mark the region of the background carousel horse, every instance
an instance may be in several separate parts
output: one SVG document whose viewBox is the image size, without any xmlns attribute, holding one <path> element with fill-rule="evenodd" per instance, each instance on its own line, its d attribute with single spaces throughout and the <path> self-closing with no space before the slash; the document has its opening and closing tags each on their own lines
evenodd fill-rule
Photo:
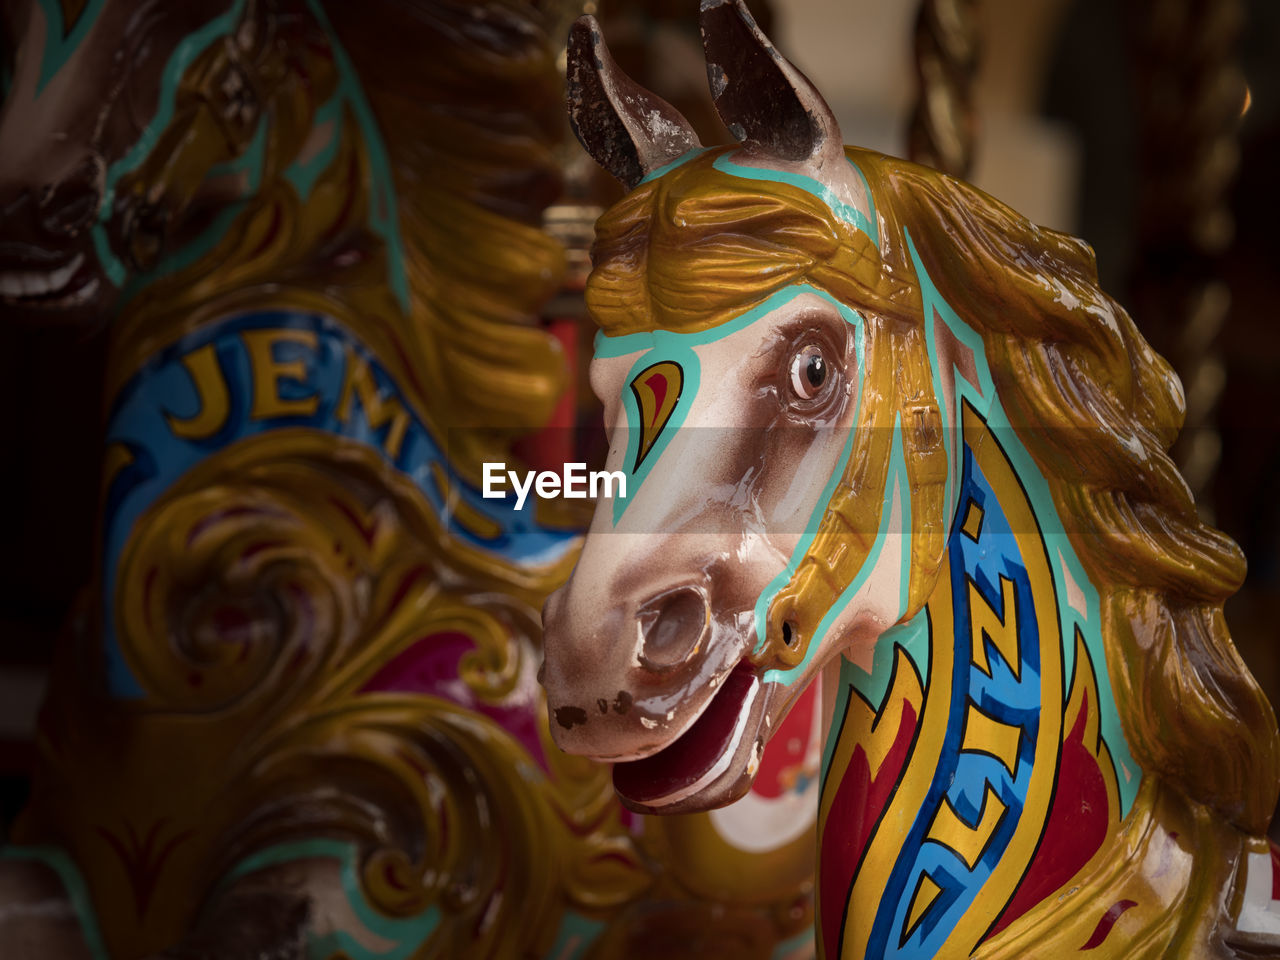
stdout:
<svg viewBox="0 0 1280 960">
<path fill-rule="evenodd" d="M 631 192 L 600 219 L 586 300 L 601 329 L 591 374 L 612 436 L 608 468 L 627 472 L 629 497 L 601 500 L 573 577 L 545 606 L 547 692 L 556 740 L 568 751 L 615 761 L 614 786 L 632 810 L 694 811 L 730 801 L 750 785 L 762 749 L 802 690 L 822 684 L 831 728 L 823 757 L 817 930 L 820 954 L 830 957 L 1223 957 L 1280 955 L 1280 862 L 1264 837 L 1280 774 L 1275 715 L 1234 650 L 1221 611 L 1245 566 L 1236 546 L 1201 521 L 1168 455 L 1184 406 L 1179 384 L 1117 303 L 1099 289 L 1091 250 L 1082 241 L 1036 226 L 967 184 L 905 161 L 842 146 L 834 119 L 812 85 L 768 43 L 740 2 L 703 0 L 701 17 L 711 89 L 736 145 L 704 150 L 677 112 L 620 74 L 589 17 L 577 23 L 570 45 L 570 113 L 581 141 Z M 628 699 L 626 714 L 590 709 L 600 696 Z"/>
<path fill-rule="evenodd" d="M 810 922 L 811 818 L 791 816 L 784 833 L 759 829 L 744 847 L 707 816 L 647 823 L 618 807 L 605 768 L 559 753 L 550 741 L 536 673 L 541 643 L 537 607 L 574 562 L 574 518 L 545 504 L 534 515 L 479 496 L 480 463 L 512 459 L 512 441 L 544 425 L 564 384 L 563 362 L 535 313 L 557 285 L 562 253 L 537 224 L 559 185 L 551 150 L 563 121 L 547 11 L 519 1 L 364 4 L 239 0 L 195 4 L 44 1 L 4 5 L 4 26 L 20 39 L 0 121 L 5 315 L 39 322 L 110 323 L 99 575 L 59 654 L 40 724 L 40 763 L 30 803 L 0 858 L 0 952 L 7 957 L 280 957 L 647 956 L 660 949 L 705 956 L 710 943 L 762 958 L 802 950 Z"/>
</svg>

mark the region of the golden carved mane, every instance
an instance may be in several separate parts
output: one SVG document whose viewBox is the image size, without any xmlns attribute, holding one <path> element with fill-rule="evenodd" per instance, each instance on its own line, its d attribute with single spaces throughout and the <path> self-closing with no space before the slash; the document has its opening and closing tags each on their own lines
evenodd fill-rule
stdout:
<svg viewBox="0 0 1280 960">
<path fill-rule="evenodd" d="M 457 466 L 478 480 L 480 461 L 509 459 L 511 437 L 543 427 L 566 383 L 566 370 L 557 345 L 537 324 L 537 312 L 555 292 L 564 273 L 563 247 L 541 230 L 541 212 L 561 193 L 560 171 L 553 149 L 563 136 L 562 89 L 554 63 L 551 16 L 525 0 L 489 0 L 482 14 L 469 4 L 417 9 L 408 4 L 380 3 L 378 18 L 347 2 L 326 4 L 336 30 L 346 45 L 385 136 L 396 188 L 409 282 L 412 328 L 422 344 L 415 357 L 428 409 L 451 429 L 451 454 Z"/>
<path fill-rule="evenodd" d="M 445 902 L 444 920 L 418 950 L 433 956 L 507 956 L 521 949 L 549 950 L 564 910 L 585 904 L 608 911 L 635 898 L 653 875 L 628 847 L 602 869 L 593 858 L 601 839 L 626 845 L 607 771 L 553 753 L 545 728 L 534 730 L 547 770 L 499 723 L 442 697 L 368 687 L 382 669 L 425 637 L 460 632 L 472 646 L 458 664 L 459 686 L 486 705 L 528 696 L 541 635 L 536 610 L 573 557 L 545 569 L 526 569 L 458 547 L 420 490 L 390 469 L 372 446 L 308 429 L 275 429 L 218 449 L 162 492 L 133 526 L 116 571 L 117 637 L 144 695 L 123 703 L 99 695 L 100 669 L 63 670 L 51 688 L 40 777 L 18 836 L 66 847 L 82 866 L 111 950 L 146 956 L 175 942 L 236 863 L 283 840 L 336 835 L 359 845 L 360 895 L 389 916 L 412 916 Z M 337 40 L 306 16 L 257 22 L 255 35 L 272 39 L 287 26 L 312 42 L 255 46 L 253 65 L 278 81 L 262 106 L 263 156 L 259 181 L 206 253 L 163 263 L 112 321 L 107 390 L 115 397 L 158 351 L 193 331 L 243 311 L 282 307 L 328 314 L 368 346 L 465 475 L 506 454 L 512 437 L 543 425 L 565 378 L 563 360 L 536 313 L 559 282 L 563 254 L 534 224 L 557 184 L 549 163 L 561 102 L 542 11 L 524 0 L 494 0 L 486 5 L 434 5 L 397 30 L 387 20 L 416 14 L 400 5 L 328 4 Z M 390 282 L 397 255 L 376 187 L 375 151 L 348 93 L 339 120 L 322 123 L 316 113 L 345 81 L 343 57 L 349 57 L 386 143 L 409 282 L 407 311 Z M 135 908 L 135 890 L 102 840 L 136 823 L 151 824 L 177 849 L 150 904 Z M 216 127 L 198 137 L 158 137 L 208 166 L 229 150 Z M 161 182 L 173 157 L 160 149 L 131 178 L 141 189 Z M 99 633 L 96 624 L 75 638 L 71 658 L 97 665 Z M 322 157 L 305 196 L 287 176 L 292 164 Z M 214 608 L 246 611 L 239 635 L 207 620 Z M 527 99 L 495 127 L 494 105 L 511 103 L 514 88 Z M 215 43 L 191 70 L 194 77 L 223 55 Z M 529 169 L 548 185 L 538 196 L 525 189 Z M 570 831 L 570 812 L 597 825 L 590 831 Z M 476 29 L 476 14 L 486 12 L 504 29 Z M 208 110 L 197 90 L 190 113 Z"/>
<path fill-rule="evenodd" d="M 1221 607 L 1243 580 L 1244 560 L 1235 543 L 1200 520 L 1186 486 L 1166 452 L 1181 425 L 1183 395 L 1167 364 L 1152 351 L 1122 307 L 1099 288 L 1092 250 L 1081 240 L 1037 226 L 975 188 L 915 164 L 865 151 L 846 150 L 870 182 L 883 234 L 878 252 L 865 235 L 835 218 L 819 198 L 795 187 L 732 176 L 712 167 L 724 149 L 708 151 L 634 191 L 601 218 L 586 298 L 606 335 L 646 329 L 701 330 L 723 323 L 791 283 L 809 283 L 858 308 L 867 321 L 866 402 L 846 475 L 796 576 L 770 608 L 769 632 L 784 621 L 816 623 L 833 599 L 830 577 L 847 584 L 865 558 L 882 500 L 855 492 L 883 490 L 890 430 L 899 414 L 914 497 L 909 617 L 921 607 L 933 582 L 950 518 L 944 517 L 936 437 L 940 416 L 927 371 L 920 287 L 906 245 L 908 233 L 943 299 L 982 336 L 997 391 L 1013 426 L 1043 473 L 1086 572 L 1099 591 L 1109 669 L 1126 738 L 1144 772 L 1253 836 L 1265 834 L 1280 782 L 1280 746 L 1273 711 L 1231 643 Z M 833 563 L 824 554 L 824 543 L 850 532 L 868 542 Z M 1087 432 L 1088 444 L 1061 442 Z"/>
</svg>

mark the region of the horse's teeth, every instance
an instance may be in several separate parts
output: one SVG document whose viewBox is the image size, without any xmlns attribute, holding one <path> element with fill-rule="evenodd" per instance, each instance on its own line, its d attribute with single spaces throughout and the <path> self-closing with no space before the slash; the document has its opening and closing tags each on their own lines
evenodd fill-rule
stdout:
<svg viewBox="0 0 1280 960">
<path fill-rule="evenodd" d="M 84 254 L 78 254 L 65 265 L 55 270 L 47 272 L 23 271 L 12 271 L 0 273 L 0 295 L 11 298 L 44 296 L 61 291 L 73 277 L 84 261 Z"/>
</svg>

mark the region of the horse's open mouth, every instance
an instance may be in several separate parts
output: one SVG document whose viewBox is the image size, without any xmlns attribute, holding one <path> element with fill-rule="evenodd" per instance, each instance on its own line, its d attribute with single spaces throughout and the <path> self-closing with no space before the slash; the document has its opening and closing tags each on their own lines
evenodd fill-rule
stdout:
<svg viewBox="0 0 1280 960">
<path fill-rule="evenodd" d="M 615 790 L 628 806 L 643 810 L 667 809 L 697 794 L 705 796 L 688 807 L 702 809 L 730 802 L 742 792 L 741 781 L 749 781 L 751 759 L 756 755 L 759 730 L 764 714 L 761 682 L 750 662 L 744 659 L 730 673 L 697 720 L 680 736 L 658 752 L 642 759 L 616 763 L 612 769 Z"/>
<path fill-rule="evenodd" d="M 10 305 L 54 309 L 80 305 L 95 294 L 99 281 L 83 253 L 77 253 L 66 262 L 56 267 L 35 269 L 30 266 L 18 269 L 0 268 L 0 302 Z"/>
</svg>

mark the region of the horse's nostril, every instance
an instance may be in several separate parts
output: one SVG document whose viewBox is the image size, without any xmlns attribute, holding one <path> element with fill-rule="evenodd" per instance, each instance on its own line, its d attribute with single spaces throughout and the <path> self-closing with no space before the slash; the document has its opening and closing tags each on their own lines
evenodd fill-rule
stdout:
<svg viewBox="0 0 1280 960">
<path fill-rule="evenodd" d="M 709 604 L 704 594 L 695 588 L 679 588 L 656 596 L 643 606 L 637 615 L 641 641 L 639 658 L 642 666 L 654 672 L 665 672 L 686 663 L 701 650 L 710 627 Z"/>
<path fill-rule="evenodd" d="M 39 203 L 44 228 L 53 234 L 74 237 L 91 224 L 97 215 L 102 194 L 105 166 L 101 158 L 95 154 L 85 158 L 73 172 L 59 182 L 47 187 Z"/>
<path fill-rule="evenodd" d="M 77 194 L 59 197 L 59 201 L 56 206 L 52 204 L 43 217 L 44 226 L 51 233 L 74 237 L 93 221 L 98 209 L 99 198 L 96 193 L 82 192 Z"/>
<path fill-rule="evenodd" d="M 782 624 L 782 634 L 784 643 L 790 648 L 794 648 L 798 641 L 798 637 L 795 632 L 791 623 L 789 621 Z"/>
</svg>

